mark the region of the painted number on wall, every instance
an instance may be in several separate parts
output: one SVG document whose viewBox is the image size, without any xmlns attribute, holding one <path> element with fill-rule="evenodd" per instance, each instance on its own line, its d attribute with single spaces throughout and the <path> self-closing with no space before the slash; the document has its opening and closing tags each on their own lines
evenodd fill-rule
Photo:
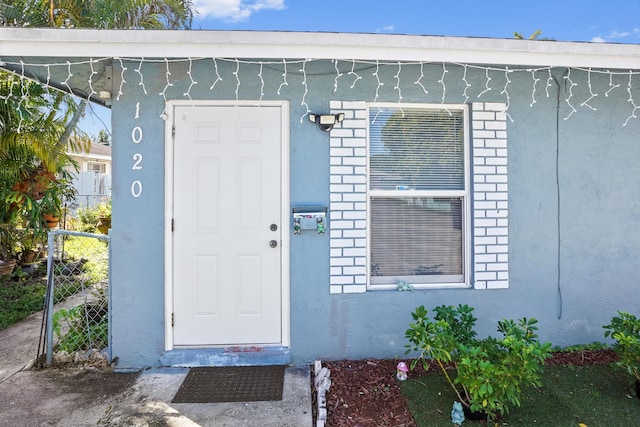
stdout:
<svg viewBox="0 0 640 427">
<path fill-rule="evenodd" d="M 135 153 L 133 156 L 134 163 L 132 167 L 132 170 L 141 170 L 143 169 L 142 164 L 143 157 L 142 154 L 138 153 Z"/>
<path fill-rule="evenodd" d="M 139 198 L 142 194 L 142 182 L 139 180 L 134 180 L 131 186 L 131 193 L 134 198 Z"/>
<path fill-rule="evenodd" d="M 142 141 L 143 135 L 142 128 L 139 126 L 135 126 L 132 131 L 131 136 L 132 141 L 136 144 L 138 144 Z"/>
<path fill-rule="evenodd" d="M 131 193 L 134 198 L 138 198 L 142 195 L 143 191 L 143 185 L 141 180 L 137 179 L 132 182 L 131 187 Z M 136 146 L 142 142 L 143 138 L 143 131 L 140 126 L 136 126 L 132 129 L 131 136 L 131 140 Z M 142 164 L 143 158 L 143 154 L 137 152 L 132 155 L 133 161 L 132 170 L 135 171 L 142 170 L 143 168 Z M 140 106 L 138 101 L 136 104 L 136 109 L 135 120 L 139 119 Z"/>
</svg>

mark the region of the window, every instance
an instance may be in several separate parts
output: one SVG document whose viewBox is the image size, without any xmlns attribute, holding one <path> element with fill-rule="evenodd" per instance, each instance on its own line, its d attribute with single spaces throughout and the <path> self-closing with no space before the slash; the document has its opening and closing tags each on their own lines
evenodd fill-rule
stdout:
<svg viewBox="0 0 640 427">
<path fill-rule="evenodd" d="M 86 170 L 89 171 L 100 173 L 106 173 L 106 164 L 104 163 L 91 162 L 87 162 L 86 166 Z"/>
<path fill-rule="evenodd" d="M 414 286 L 427 285 L 441 285 L 463 286 L 469 283 L 469 204 L 468 127 L 467 108 L 461 105 L 424 105 L 370 104 L 368 110 L 368 211 L 369 285 L 376 288 L 397 287 L 398 282 L 403 281 Z"/>
<path fill-rule="evenodd" d="M 397 289 L 401 279 L 417 288 L 472 287 L 476 289 L 505 289 L 509 287 L 509 234 L 507 104 L 494 102 L 474 102 L 468 105 L 385 104 L 333 100 L 331 104 L 331 113 L 346 113 L 347 119 L 331 131 L 330 144 L 330 257 L 329 290 L 331 294 L 368 292 L 366 290 Z"/>
</svg>

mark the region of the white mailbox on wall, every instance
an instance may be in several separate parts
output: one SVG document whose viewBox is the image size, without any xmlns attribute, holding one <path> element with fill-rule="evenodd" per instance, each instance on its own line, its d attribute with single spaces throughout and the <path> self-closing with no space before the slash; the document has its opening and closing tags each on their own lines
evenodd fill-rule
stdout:
<svg viewBox="0 0 640 427">
<path fill-rule="evenodd" d="M 324 234 L 326 227 L 326 219 L 327 207 L 321 206 L 300 206 L 298 207 L 294 207 L 292 212 L 293 216 L 293 220 L 294 234 L 300 234 L 302 230 L 314 230 L 319 234 Z"/>
</svg>

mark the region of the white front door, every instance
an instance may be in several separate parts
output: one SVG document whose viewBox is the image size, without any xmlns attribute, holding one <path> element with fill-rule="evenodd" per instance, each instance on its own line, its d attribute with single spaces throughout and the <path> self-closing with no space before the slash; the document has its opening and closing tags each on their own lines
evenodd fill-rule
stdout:
<svg viewBox="0 0 640 427">
<path fill-rule="evenodd" d="M 175 106 L 174 114 L 173 175 L 174 179 L 173 198 L 173 345 L 179 346 L 254 345 L 279 344 L 283 342 L 282 320 L 281 225 L 281 147 L 283 136 L 282 106 L 185 105 Z"/>
</svg>

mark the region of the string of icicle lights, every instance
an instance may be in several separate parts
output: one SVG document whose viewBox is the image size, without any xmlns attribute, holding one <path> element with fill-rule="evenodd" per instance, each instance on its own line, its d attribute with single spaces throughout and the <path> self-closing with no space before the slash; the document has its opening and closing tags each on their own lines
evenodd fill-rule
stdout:
<svg viewBox="0 0 640 427">
<path fill-rule="evenodd" d="M 528 74 L 531 85 L 530 107 L 537 103 L 537 97 L 542 96 L 549 98 L 554 79 L 552 67 L 515 68 L 455 63 L 411 62 L 391 62 L 352 60 L 333 60 L 334 77 L 333 91 L 354 89 L 368 72 L 375 80 L 372 97 L 374 102 L 379 100 L 381 90 L 386 84 L 395 91 L 397 104 L 403 103 L 403 89 L 407 87 L 402 78 L 403 70 L 410 66 L 419 66 L 420 78 L 408 83 L 417 86 L 427 95 L 431 91 L 441 91 L 441 104 L 445 103 L 447 96 L 458 96 L 465 103 L 472 99 L 468 92 L 472 87 L 467 70 L 481 70 L 484 76 L 481 90 L 476 97 L 480 99 L 489 92 L 497 92 L 500 99 L 492 99 L 505 103 L 505 112 L 511 121 L 508 111 L 511 100 L 510 90 L 511 76 L 520 73 Z M 171 63 L 186 63 L 188 67 L 186 83 L 188 87 L 182 95 L 185 99 L 192 100 L 192 91 L 200 84 L 193 71 L 194 61 L 205 61 L 210 63 L 204 84 L 212 91 L 227 78 L 235 85 L 235 100 L 240 101 L 239 93 L 242 83 L 240 72 L 241 63 L 256 66 L 256 75 L 251 78 L 259 80 L 259 91 L 255 96 L 261 101 L 265 95 L 264 67 L 281 70 L 281 79 L 276 92 L 279 96 L 284 86 L 290 86 L 289 75 L 294 74 L 302 76 L 300 104 L 305 111 L 300 118 L 301 123 L 311 113 L 307 101 L 310 81 L 314 76 L 307 71 L 307 63 L 326 60 L 309 59 L 264 61 L 221 58 L 121 58 L 91 58 L 85 61 L 52 63 L 3 62 L 13 68 L 20 79 L 29 79 L 26 69 L 46 68 L 47 79 L 41 83 L 46 85 L 56 83 L 51 80 L 52 69 L 59 69 L 66 73 L 66 78 L 58 83 L 70 91 L 69 81 L 73 75 L 73 67 L 86 66 L 90 68 L 87 99 L 96 94 L 94 87 L 98 73 L 94 70 L 97 63 L 115 61 L 120 67 L 120 82 L 115 95 L 117 101 L 123 96 L 126 85 L 133 84 L 140 86 L 144 93 L 149 94 L 141 67 L 146 63 L 161 63 L 164 69 L 164 88 L 157 95 L 168 101 L 167 92 L 177 80 L 172 79 Z M 564 102 L 570 111 L 563 119 L 568 121 L 580 108 L 596 111 L 592 101 L 599 96 L 609 97 L 613 90 L 623 90 L 629 104 L 629 114 L 622 123 L 624 127 L 633 119 L 640 108 L 634 97 L 632 81 L 634 77 L 640 75 L 640 70 L 608 70 L 574 67 L 567 69 L 563 76 L 565 91 Z M 583 101 L 575 99 L 574 88 L 585 83 L 577 83 L 576 72 L 586 73 L 586 81 L 589 97 Z M 463 68 L 462 78 L 455 85 L 462 88 L 462 93 L 452 94 L 448 86 L 453 83 L 448 75 L 451 67 Z M 441 77 L 436 81 L 427 81 L 424 71 L 424 65 L 441 66 Z M 592 75 L 607 75 L 608 85 L 596 88 L 592 83 Z M 232 64 L 232 76 L 222 76 L 218 66 L 224 62 Z M 381 67 L 391 67 L 390 80 L 384 82 L 380 75 Z M 497 87 L 491 81 L 501 76 L 505 83 Z M 544 80 L 544 95 L 538 94 Z M 16 95 L 11 87 L 9 95 L 3 98 Z M 21 96 L 25 101 L 28 95 L 22 92 Z M 357 71 L 356 65 L 367 68 Z M 346 64 L 346 68 L 340 69 L 339 64 Z M 620 80 L 626 83 L 613 83 Z"/>
</svg>

